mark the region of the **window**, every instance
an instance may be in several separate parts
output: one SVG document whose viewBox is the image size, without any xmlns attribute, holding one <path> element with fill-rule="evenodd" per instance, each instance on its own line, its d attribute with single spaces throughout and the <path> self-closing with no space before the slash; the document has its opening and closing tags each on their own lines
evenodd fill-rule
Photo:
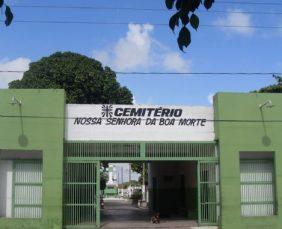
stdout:
<svg viewBox="0 0 282 229">
<path fill-rule="evenodd" d="M 12 214 L 14 218 L 40 218 L 42 213 L 42 165 L 41 161 L 26 161 L 13 161 L 13 203 Z"/>
<path fill-rule="evenodd" d="M 266 216 L 275 215 L 275 181 L 274 170 L 273 153 L 257 153 L 240 153 L 240 171 L 241 193 L 241 215 L 249 217 L 256 216 Z"/>
</svg>

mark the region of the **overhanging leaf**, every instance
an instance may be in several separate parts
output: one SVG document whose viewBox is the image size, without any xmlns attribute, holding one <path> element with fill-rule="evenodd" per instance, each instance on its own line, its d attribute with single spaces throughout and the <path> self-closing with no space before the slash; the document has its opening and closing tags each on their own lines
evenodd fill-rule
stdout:
<svg viewBox="0 0 282 229">
<path fill-rule="evenodd" d="M 182 22 L 183 25 L 187 25 L 189 22 L 189 18 L 188 13 L 190 12 L 186 11 L 183 10 L 179 12 L 180 16 L 180 18 Z"/>
<path fill-rule="evenodd" d="M 5 16 L 6 16 L 5 25 L 8 26 L 10 25 L 13 19 L 13 13 L 11 11 L 10 7 L 6 5 Z"/>
<path fill-rule="evenodd" d="M 171 17 L 169 22 L 169 26 L 172 30 L 173 32 L 175 28 L 175 26 L 179 26 L 179 13 L 178 12 L 176 13 Z"/>
<path fill-rule="evenodd" d="M 166 2 L 166 6 L 168 9 L 172 9 L 174 4 L 175 0 L 166 0 L 165 4 Z M 0 0 L 0 1 L 1 1 L 2 0 Z"/>
<path fill-rule="evenodd" d="M 190 45 L 191 41 L 191 35 L 189 30 L 184 26 L 184 28 L 183 26 L 179 33 L 178 42 L 179 47 L 182 52 L 184 47 L 188 47 Z"/>
<path fill-rule="evenodd" d="M 214 0 L 205 0 L 204 3 L 204 5 L 207 10 L 211 8 L 213 3 L 214 3 Z"/>
<path fill-rule="evenodd" d="M 193 0 L 191 3 L 191 11 L 194 12 L 197 8 L 198 10 L 199 5 L 200 7 L 201 1 L 202 0 Z"/>
<path fill-rule="evenodd" d="M 199 25 L 199 19 L 197 15 L 193 14 L 192 14 L 190 18 L 190 23 L 192 27 L 196 30 L 198 29 Z"/>
<path fill-rule="evenodd" d="M 179 10 L 183 7 L 182 6 L 184 0 L 177 0 L 176 5 L 176 9 Z"/>
<path fill-rule="evenodd" d="M 215 1 L 216 0 L 165 0 L 167 8 L 171 9 L 175 7 L 177 11 L 177 13 L 172 16 L 169 21 L 169 26 L 172 30 L 174 32 L 176 26 L 179 26 L 179 20 L 181 20 L 180 22 L 183 26 L 180 31 L 177 40 L 180 49 L 183 51 L 183 48 L 189 46 L 191 42 L 191 36 L 190 31 L 187 27 L 187 23 L 191 23 L 192 28 L 196 30 L 199 28 L 200 20 L 198 16 L 194 13 L 198 9 L 201 4 L 203 4 L 206 9 L 210 9 L 213 5 Z"/>
<path fill-rule="evenodd" d="M 0 0 L 0 8 L 3 6 L 4 2 L 4 0 Z"/>
</svg>

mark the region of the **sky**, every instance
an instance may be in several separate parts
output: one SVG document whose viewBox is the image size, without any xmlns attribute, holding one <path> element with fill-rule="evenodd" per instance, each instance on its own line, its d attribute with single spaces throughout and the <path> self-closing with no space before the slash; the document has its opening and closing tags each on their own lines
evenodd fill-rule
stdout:
<svg viewBox="0 0 282 229">
<path fill-rule="evenodd" d="M 273 26 L 282 27 L 282 5 L 272 5 L 224 4 L 217 0 L 209 13 L 202 6 L 196 14 L 200 17 L 200 24 L 198 31 L 191 29 L 192 39 L 191 45 L 183 52 L 179 51 L 177 41 L 177 30 L 175 34 L 167 26 L 158 24 L 167 24 L 173 12 L 166 10 L 160 11 L 146 10 L 94 10 L 31 8 L 18 6 L 40 5 L 107 7 L 165 9 L 164 0 L 73 0 L 5 0 L 11 7 L 15 16 L 14 21 L 10 27 L 0 24 L 0 70 L 27 70 L 30 63 L 58 51 L 71 51 L 92 57 L 102 62 L 104 66 L 110 66 L 113 70 L 127 72 L 139 71 L 144 72 L 282 72 L 282 29 L 277 28 L 273 29 L 221 27 L 206 27 L 201 25 L 213 25 Z M 132 75 L 118 75 L 118 81 L 132 91 L 135 103 L 139 104 L 182 105 L 198 105 L 211 106 L 212 96 L 217 92 L 248 92 L 275 83 L 271 76 L 265 76 L 171 75 Z M 92 21 L 110 23 L 123 23 L 120 25 L 66 24 L 50 24 L 24 23 L 16 22 L 21 20 L 44 21 Z M 18 73 L 0 73 L 0 88 L 7 88 L 8 82 L 23 77 Z M 259 11 L 265 14 L 233 13 L 239 11 Z M 217 11 L 227 11 L 222 14 Z M 281 14 L 272 14 L 274 11 Z M 248 2 L 259 2 L 253 0 Z"/>
<path fill-rule="evenodd" d="M 132 170 L 130 174 L 129 165 L 128 163 L 110 163 L 115 166 L 116 166 L 116 173 L 117 171 L 116 177 L 118 184 L 119 184 L 130 181 L 129 180 L 129 176 L 130 178 L 130 180 L 134 180 L 138 181 L 140 174 L 133 172 Z"/>
</svg>

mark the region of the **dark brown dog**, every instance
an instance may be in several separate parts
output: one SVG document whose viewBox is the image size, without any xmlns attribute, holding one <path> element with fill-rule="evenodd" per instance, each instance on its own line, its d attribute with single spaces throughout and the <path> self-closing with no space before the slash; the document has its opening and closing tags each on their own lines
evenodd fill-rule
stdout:
<svg viewBox="0 0 282 229">
<path fill-rule="evenodd" d="M 157 213 L 152 217 L 151 218 L 151 222 L 154 224 L 159 224 L 160 222 L 160 215 L 161 214 Z"/>
</svg>

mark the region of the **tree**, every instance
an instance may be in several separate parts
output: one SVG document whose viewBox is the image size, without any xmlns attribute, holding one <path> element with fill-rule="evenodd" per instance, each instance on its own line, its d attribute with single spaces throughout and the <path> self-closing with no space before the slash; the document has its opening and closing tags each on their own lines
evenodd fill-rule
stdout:
<svg viewBox="0 0 282 229">
<path fill-rule="evenodd" d="M 10 7 L 3 1 L 5 0 L 0 0 L 0 9 L 2 13 L 2 11 L 5 7 L 5 25 L 8 26 L 10 25 L 13 19 L 13 14 Z"/>
<path fill-rule="evenodd" d="M 132 164 L 131 162 L 131 167 L 132 171 L 136 172 L 136 173 L 140 174 L 139 181 L 142 185 L 143 181 L 143 162 L 133 162 Z M 148 170 L 145 162 L 145 184 L 149 183 L 148 182 Z"/>
<path fill-rule="evenodd" d="M 265 87 L 260 89 L 260 90 L 254 92 L 265 93 L 282 93 L 282 76 L 274 75 L 273 76 L 277 82 L 276 84 Z"/>
<path fill-rule="evenodd" d="M 132 104 L 133 97 L 131 92 L 125 87 L 121 87 L 116 78 L 116 74 L 108 67 L 103 68 L 101 63 L 91 58 L 79 54 L 68 52 L 61 53 L 60 51 L 50 56 L 43 58 L 36 62 L 30 64 L 30 69 L 26 72 L 21 80 L 16 80 L 9 83 L 9 88 L 36 88 L 45 89 L 49 88 L 56 89 L 65 89 L 66 93 L 66 102 L 69 103 L 94 104 L 101 103 L 108 104 L 106 103 L 119 104 Z M 107 163 L 101 163 L 102 170 L 100 172 L 101 177 L 100 182 L 101 191 L 105 189 L 107 180 L 107 175 L 105 172 L 105 168 L 107 167 Z"/>
<path fill-rule="evenodd" d="M 66 103 L 92 104 L 109 104 L 107 103 L 116 104 L 132 104 L 133 97 L 131 92 L 125 87 L 121 87 L 116 78 L 116 74 L 108 67 L 103 68 L 102 64 L 94 59 L 78 54 L 70 52 L 58 52 L 48 57 L 45 57 L 38 61 L 30 64 L 30 69 L 24 73 L 23 79 L 13 81 L 9 83 L 9 88 L 38 88 L 42 89 L 46 88 L 65 89 L 66 93 Z"/>
<path fill-rule="evenodd" d="M 195 12 L 199 7 L 202 3 L 206 9 L 209 10 L 212 6 L 215 0 L 165 0 L 166 6 L 169 10 L 173 9 L 174 7 L 178 11 L 170 18 L 169 22 L 169 26 L 172 30 L 174 32 L 176 25 L 178 28 L 179 24 L 179 21 L 181 21 L 182 27 L 179 32 L 177 41 L 180 49 L 183 51 L 183 48 L 186 47 L 186 48 L 190 45 L 191 41 L 191 34 L 187 26 L 189 22 L 193 29 L 197 30 L 199 26 L 200 21 L 198 17 L 195 13 Z"/>
<path fill-rule="evenodd" d="M 135 180 L 130 180 L 132 181 L 128 181 L 121 184 L 118 184 L 118 188 L 122 189 L 126 189 L 130 186 L 134 187 L 139 186 L 142 184 L 140 182 Z"/>
<path fill-rule="evenodd" d="M 101 190 L 105 190 L 106 186 L 106 184 L 108 181 L 108 173 L 107 173 L 103 170 L 101 170 L 100 173 L 100 188 Z"/>
<path fill-rule="evenodd" d="M 135 163 L 131 163 L 131 167 L 132 171 L 133 171 L 139 174 L 142 174 L 143 168 L 143 162 L 133 162 Z"/>
</svg>

